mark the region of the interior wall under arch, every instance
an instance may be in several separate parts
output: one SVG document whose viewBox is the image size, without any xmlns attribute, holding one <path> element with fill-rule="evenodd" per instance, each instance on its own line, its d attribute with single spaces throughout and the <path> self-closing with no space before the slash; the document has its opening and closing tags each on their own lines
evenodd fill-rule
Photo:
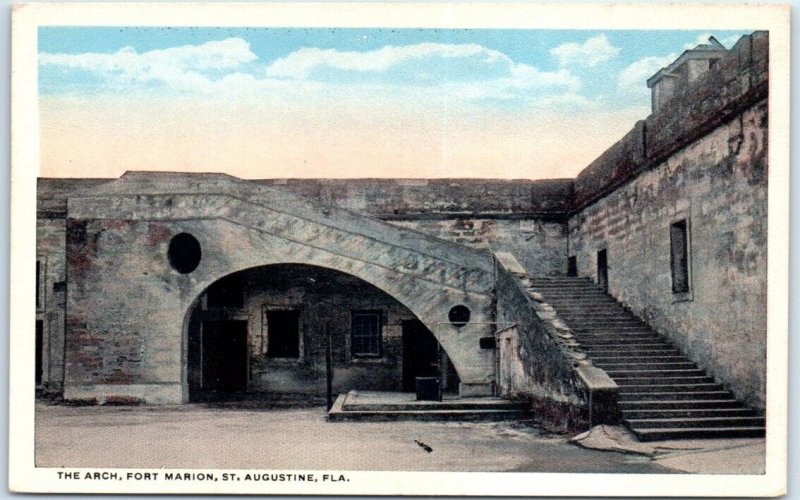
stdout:
<svg viewBox="0 0 800 500">
<path fill-rule="evenodd" d="M 457 373 L 433 335 L 411 311 L 390 295 L 354 276 L 321 267 L 295 264 L 278 264 L 244 270 L 221 278 L 204 291 L 188 313 L 186 339 L 186 377 L 190 400 L 253 396 L 319 399 L 326 394 L 326 351 L 328 333 L 331 337 L 334 394 L 352 390 L 409 391 L 409 381 L 418 376 L 441 375 L 445 390 L 457 392 L 459 381 Z M 377 330 L 379 343 L 366 343 L 363 335 L 365 328 L 368 341 Z M 237 347 L 241 336 L 246 343 L 245 351 Z"/>
</svg>

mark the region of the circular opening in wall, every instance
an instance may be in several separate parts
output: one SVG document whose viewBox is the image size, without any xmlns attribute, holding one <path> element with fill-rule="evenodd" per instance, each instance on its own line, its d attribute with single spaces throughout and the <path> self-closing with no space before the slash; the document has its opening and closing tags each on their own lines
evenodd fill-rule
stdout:
<svg viewBox="0 0 800 500">
<path fill-rule="evenodd" d="M 190 234 L 186 233 L 180 233 L 173 237 L 170 242 L 168 250 L 168 257 L 170 265 L 177 271 L 182 274 L 186 274 L 195 270 L 198 266 L 202 256 L 200 244 L 196 238 Z"/>
<path fill-rule="evenodd" d="M 451 308 L 448 315 L 448 319 L 452 325 L 458 328 L 465 326 L 469 321 L 471 316 L 471 312 L 469 308 L 463 305 L 458 305 Z"/>
</svg>

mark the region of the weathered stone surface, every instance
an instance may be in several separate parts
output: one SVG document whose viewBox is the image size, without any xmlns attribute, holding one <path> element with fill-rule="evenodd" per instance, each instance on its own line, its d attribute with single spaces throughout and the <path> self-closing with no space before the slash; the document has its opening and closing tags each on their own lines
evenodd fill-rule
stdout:
<svg viewBox="0 0 800 500">
<path fill-rule="evenodd" d="M 577 258 L 579 275 L 595 278 L 597 250 L 607 248 L 610 293 L 659 331 L 665 334 L 705 370 L 730 386 L 736 395 L 752 405 L 763 409 L 766 383 L 767 149 L 767 105 L 761 102 L 730 122 L 675 154 L 663 163 L 573 216 L 570 222 L 570 249 Z M 691 292 L 683 294 L 672 293 L 670 258 L 670 224 L 685 219 L 689 224 Z M 731 149 L 730 136 L 741 137 L 741 144 Z"/>
<path fill-rule="evenodd" d="M 528 274 L 541 276 L 564 274 L 566 270 L 567 232 L 566 223 L 562 220 L 550 220 L 546 218 L 535 217 L 528 219 L 501 218 L 489 219 L 474 216 L 437 220 L 389 220 L 393 225 L 412 229 L 479 250 L 490 252 L 505 252 L 513 254 L 518 257 L 518 261 Z M 472 229 L 463 230 L 464 226 Z"/>
<path fill-rule="evenodd" d="M 689 90 L 679 93 L 657 112 L 652 114 L 644 121 L 638 122 L 631 131 L 606 151 L 578 175 L 575 181 L 575 192 L 573 209 L 580 210 L 628 182 L 643 172 L 656 166 L 683 148 L 731 120 L 755 104 L 765 99 L 768 91 L 768 32 L 756 32 L 752 35 L 742 37 L 727 57 L 720 60 L 717 65 L 701 77 Z"/>
<path fill-rule="evenodd" d="M 64 311 L 66 300 L 66 258 L 65 241 L 66 233 L 63 219 L 39 218 L 37 222 L 37 261 L 40 267 L 38 298 L 38 305 L 36 313 L 36 321 L 41 322 L 43 335 L 42 344 L 42 368 L 41 387 L 46 392 L 57 393 L 61 391 L 63 379 L 64 339 L 65 324 Z"/>
<path fill-rule="evenodd" d="M 547 401 L 579 406 L 585 403 L 584 395 L 579 389 L 580 384 L 568 353 L 572 349 L 563 343 L 551 321 L 556 316 L 550 305 L 533 302 L 524 289 L 518 277 L 507 270 L 498 259 L 496 294 L 497 292 L 497 320 L 499 325 L 514 325 L 513 330 L 500 338 L 499 355 L 501 372 L 498 383 L 500 394 L 539 400 L 541 405 Z M 510 261 L 514 256 L 506 256 L 505 260 Z"/>
<path fill-rule="evenodd" d="M 427 325 L 450 355 L 463 383 L 490 387 L 493 382 L 493 351 L 480 349 L 478 340 L 490 331 L 492 279 L 491 260 L 482 254 L 426 236 L 346 213 L 318 213 L 295 198 L 278 196 L 269 203 L 283 205 L 281 209 L 252 204 L 232 196 L 215 194 L 216 190 L 235 191 L 235 181 L 218 177 L 210 179 L 180 176 L 153 181 L 152 177 L 130 176 L 88 196 L 69 199 L 67 251 L 69 266 L 68 318 L 66 382 L 70 394 L 90 385 L 126 385 L 171 384 L 177 387 L 185 386 L 185 328 L 188 310 L 207 286 L 232 272 L 270 264 L 299 263 L 333 269 L 365 280 L 399 300 Z M 190 233 L 199 241 L 204 255 L 197 270 L 183 275 L 171 269 L 165 255 L 171 237 L 182 232 Z M 459 329 L 447 321 L 448 309 L 462 303 L 472 310 L 471 323 Z"/>
<path fill-rule="evenodd" d="M 561 216 L 569 211 L 569 201 L 572 191 L 572 179 L 535 180 L 459 179 L 279 179 L 254 182 L 275 186 L 326 205 L 332 205 L 373 215 L 385 219 L 412 220 L 453 219 L 485 216 L 527 218 L 546 215 Z"/>
</svg>

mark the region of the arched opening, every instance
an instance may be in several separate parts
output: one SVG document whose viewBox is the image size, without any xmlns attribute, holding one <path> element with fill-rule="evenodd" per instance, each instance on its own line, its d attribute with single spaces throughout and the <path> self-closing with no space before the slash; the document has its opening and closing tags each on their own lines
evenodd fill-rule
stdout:
<svg viewBox="0 0 800 500">
<path fill-rule="evenodd" d="M 221 278 L 204 290 L 187 313 L 185 371 L 190 401 L 229 399 L 275 399 L 311 402 L 323 402 L 326 392 L 326 361 L 329 336 L 334 377 L 333 389 L 336 394 L 351 390 L 412 391 L 415 377 L 440 376 L 444 391 L 458 393 L 460 379 L 447 354 L 431 332 L 414 313 L 392 296 L 359 278 L 336 270 L 303 264 L 274 264 L 240 271 Z"/>
</svg>

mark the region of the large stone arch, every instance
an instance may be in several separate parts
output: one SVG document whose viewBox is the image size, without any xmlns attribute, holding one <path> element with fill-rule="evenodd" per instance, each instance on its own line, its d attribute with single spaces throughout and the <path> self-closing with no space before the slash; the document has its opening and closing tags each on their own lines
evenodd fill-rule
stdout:
<svg viewBox="0 0 800 500">
<path fill-rule="evenodd" d="M 479 338 L 492 334 L 493 265 L 488 255 L 346 211 L 318 206 L 276 190 L 250 186 L 225 176 L 204 177 L 140 175 L 126 177 L 68 201 L 68 281 L 65 398 L 110 394 L 136 396 L 152 402 L 185 402 L 188 392 L 184 370 L 185 317 L 193 302 L 210 284 L 231 273 L 266 265 L 295 263 L 331 269 L 356 277 L 388 293 L 412 311 L 431 331 L 449 355 L 461 378 L 463 394 L 491 394 L 494 377 L 494 351 L 480 348 Z M 170 266 L 166 251 L 172 238 L 179 233 L 190 233 L 200 242 L 202 257 L 197 269 L 183 275 Z M 458 329 L 447 321 L 450 308 L 463 303 L 473 312 L 470 323 Z"/>
<path fill-rule="evenodd" d="M 371 365 L 379 370 L 372 375 L 385 378 L 393 373 L 396 377 L 394 383 L 398 388 L 402 385 L 405 363 L 392 364 L 393 357 L 388 353 L 394 346 L 395 356 L 406 347 L 401 326 L 397 321 L 398 317 L 402 318 L 402 324 L 412 319 L 420 322 L 430 329 L 431 321 L 426 322 L 405 304 L 390 293 L 357 276 L 328 267 L 324 267 L 297 262 L 279 262 L 240 270 L 224 276 L 202 290 L 186 310 L 183 323 L 183 359 L 184 379 L 188 378 L 190 397 L 192 392 L 193 380 L 187 371 L 193 371 L 195 400 L 204 391 L 197 385 L 202 377 L 199 337 L 199 328 L 203 316 L 210 314 L 210 319 L 217 321 L 226 319 L 253 322 L 248 327 L 248 343 L 251 348 L 249 364 L 263 364 L 263 354 L 266 350 L 262 344 L 260 319 L 251 306 L 269 304 L 273 310 L 292 309 L 304 313 L 315 306 L 315 301 L 320 300 L 326 304 L 324 316 L 316 316 L 317 324 L 313 329 L 307 324 L 302 325 L 300 337 L 301 344 L 321 340 L 312 337 L 332 321 L 339 327 L 339 335 L 350 326 L 342 325 L 342 318 L 352 311 L 381 309 L 384 321 L 381 363 L 360 365 L 361 370 Z M 242 308 L 220 315 L 219 310 L 204 308 L 202 298 L 207 295 L 211 288 L 236 276 L 240 289 L 240 297 L 244 297 Z M 357 307 L 354 302 L 336 291 L 331 291 L 331 284 L 317 283 L 311 276 L 319 279 L 319 273 L 327 277 L 349 278 L 350 282 L 355 281 L 362 284 L 358 289 L 359 295 L 366 292 L 368 306 Z M 456 380 L 460 380 L 463 373 L 468 370 L 469 365 L 464 366 L 465 356 L 452 352 L 448 347 L 440 346 L 446 355 L 445 361 L 456 373 Z M 247 391 L 259 392 L 259 384 L 252 380 L 253 384 L 248 383 Z M 304 359 L 306 363 L 321 363 L 324 359 L 312 356 Z M 293 286 L 302 281 L 303 289 L 299 299 Z M 375 305 L 376 293 L 385 297 L 388 302 L 379 300 L 380 305 Z M 348 340 L 341 336 L 336 341 L 341 345 L 349 346 Z M 278 362 L 279 369 L 285 373 L 287 364 Z M 284 281 L 276 287 L 269 279 L 276 279 Z M 337 371 L 346 370 L 352 366 L 336 366 Z M 322 292 L 314 293 L 314 287 L 324 288 Z M 448 390 L 458 389 L 458 385 L 449 385 Z M 347 390 L 358 387 L 345 386 L 340 390 Z M 300 348 L 300 352 L 308 356 L 306 349 Z M 309 303 L 305 295 L 313 295 Z M 191 342 L 191 335 L 195 335 L 195 343 Z M 291 282 L 292 287 L 286 286 L 287 282 Z M 350 361 L 344 360 L 345 364 L 349 365 Z M 453 362 L 453 355 L 458 359 Z M 406 311 L 400 313 L 398 308 Z M 341 285 L 340 280 L 334 283 Z M 306 366 L 304 362 L 298 366 Z M 275 392 L 274 388 L 268 392 Z M 389 333 L 390 328 L 395 330 Z"/>
</svg>

